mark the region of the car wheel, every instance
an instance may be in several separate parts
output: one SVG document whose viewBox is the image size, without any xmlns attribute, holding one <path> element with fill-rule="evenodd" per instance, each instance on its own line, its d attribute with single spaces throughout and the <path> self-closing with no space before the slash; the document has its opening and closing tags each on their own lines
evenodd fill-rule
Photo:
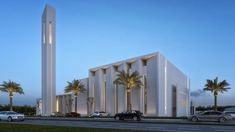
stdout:
<svg viewBox="0 0 235 132">
<path fill-rule="evenodd" d="M 120 120 L 120 118 L 121 117 L 117 116 L 116 115 L 115 120 Z"/>
<path fill-rule="evenodd" d="M 136 117 L 135 115 L 133 118 L 134 121 L 137 121 L 138 119 L 137 115 Z"/>
<path fill-rule="evenodd" d="M 8 122 L 12 122 L 12 117 L 8 117 Z"/>
<path fill-rule="evenodd" d="M 220 119 L 219 117 L 219 122 L 222 123 L 226 121 L 226 119 L 222 117 Z"/>
<path fill-rule="evenodd" d="M 198 121 L 198 118 L 196 117 L 192 117 L 191 121 L 196 122 Z"/>
</svg>

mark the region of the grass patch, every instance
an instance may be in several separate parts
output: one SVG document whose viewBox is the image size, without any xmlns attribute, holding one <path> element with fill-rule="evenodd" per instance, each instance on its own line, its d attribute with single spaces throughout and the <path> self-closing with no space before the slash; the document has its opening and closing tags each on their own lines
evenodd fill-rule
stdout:
<svg viewBox="0 0 235 132">
<path fill-rule="evenodd" d="M 95 128 L 88 128 L 70 127 L 53 126 L 35 125 L 30 125 L 12 124 L 7 124 L 4 123 L 0 124 L 0 132 L 136 132 L 136 130 L 123 130 L 113 129 Z"/>
</svg>

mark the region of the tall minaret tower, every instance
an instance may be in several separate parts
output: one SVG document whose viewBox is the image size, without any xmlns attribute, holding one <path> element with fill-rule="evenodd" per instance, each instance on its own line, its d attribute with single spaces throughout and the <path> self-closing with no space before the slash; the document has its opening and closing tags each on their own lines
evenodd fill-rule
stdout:
<svg viewBox="0 0 235 132">
<path fill-rule="evenodd" d="M 42 114 L 43 116 L 47 116 L 52 114 L 52 112 L 55 112 L 56 104 L 56 94 L 55 96 L 56 90 L 56 83 L 55 85 L 56 77 L 56 29 L 56 12 L 54 8 L 48 5 L 46 5 L 42 16 Z"/>
</svg>

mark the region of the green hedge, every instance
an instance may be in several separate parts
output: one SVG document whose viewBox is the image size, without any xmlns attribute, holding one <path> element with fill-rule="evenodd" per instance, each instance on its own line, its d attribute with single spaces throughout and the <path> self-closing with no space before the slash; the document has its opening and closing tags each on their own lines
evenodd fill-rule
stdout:
<svg viewBox="0 0 235 132">
<path fill-rule="evenodd" d="M 36 108 L 31 106 L 25 105 L 23 106 L 13 106 L 13 111 L 20 113 L 22 113 L 29 116 L 32 116 L 36 114 Z M 8 105 L 3 105 L 5 106 L 0 105 L 0 111 L 9 111 L 10 110 L 10 106 Z"/>
</svg>

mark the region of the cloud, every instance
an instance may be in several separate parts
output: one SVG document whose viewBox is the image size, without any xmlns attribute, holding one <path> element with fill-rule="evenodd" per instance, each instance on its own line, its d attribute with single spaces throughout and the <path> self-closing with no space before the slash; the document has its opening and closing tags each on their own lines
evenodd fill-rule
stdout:
<svg viewBox="0 0 235 132">
<path fill-rule="evenodd" d="M 190 93 L 191 98 L 192 97 L 198 97 L 204 95 L 205 95 L 205 91 L 204 91 L 200 89 L 197 90 Z"/>
</svg>

